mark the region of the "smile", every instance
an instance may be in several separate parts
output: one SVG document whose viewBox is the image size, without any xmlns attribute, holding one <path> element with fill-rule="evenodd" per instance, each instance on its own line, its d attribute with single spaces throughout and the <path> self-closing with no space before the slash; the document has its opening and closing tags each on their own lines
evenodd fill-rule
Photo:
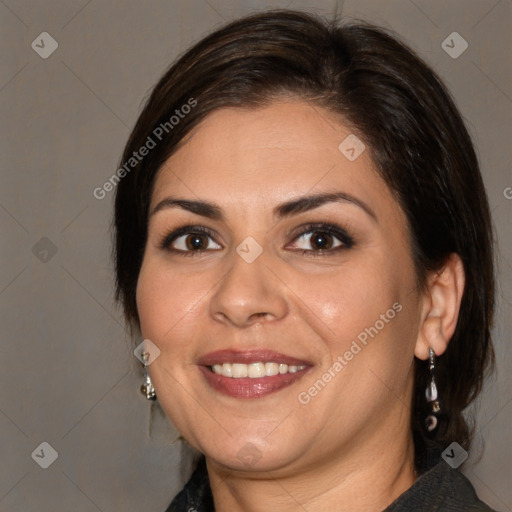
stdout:
<svg viewBox="0 0 512 512">
<path fill-rule="evenodd" d="M 234 378 L 254 378 L 269 377 L 277 375 L 281 375 L 291 373 L 295 373 L 306 368 L 306 365 L 289 365 L 284 363 L 270 362 L 256 362 L 251 364 L 235 363 L 214 364 L 211 368 L 214 373 L 225 377 Z"/>
<path fill-rule="evenodd" d="M 220 350 L 203 356 L 197 361 L 198 367 L 204 377 L 207 384 L 214 390 L 228 396 L 238 398 L 261 398 L 290 386 L 305 375 L 313 367 L 310 362 L 268 350 L 251 350 L 247 351 L 227 350 Z"/>
</svg>

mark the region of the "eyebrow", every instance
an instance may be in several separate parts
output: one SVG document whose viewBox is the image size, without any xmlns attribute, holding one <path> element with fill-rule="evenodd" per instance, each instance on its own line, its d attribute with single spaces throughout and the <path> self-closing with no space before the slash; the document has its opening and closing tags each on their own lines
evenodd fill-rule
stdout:
<svg viewBox="0 0 512 512">
<path fill-rule="evenodd" d="M 275 207 L 273 211 L 274 217 L 283 218 L 305 212 L 319 207 L 325 204 L 334 202 L 343 203 L 350 203 L 356 205 L 364 211 L 376 222 L 378 222 L 377 217 L 373 210 L 363 201 L 345 192 L 338 191 L 302 196 L 283 203 Z M 223 210 L 218 206 L 213 203 L 205 201 L 200 201 L 170 197 L 166 197 L 155 206 L 151 211 L 149 215 L 150 217 L 162 210 L 169 208 L 179 208 L 201 216 L 220 221 L 224 220 Z"/>
</svg>

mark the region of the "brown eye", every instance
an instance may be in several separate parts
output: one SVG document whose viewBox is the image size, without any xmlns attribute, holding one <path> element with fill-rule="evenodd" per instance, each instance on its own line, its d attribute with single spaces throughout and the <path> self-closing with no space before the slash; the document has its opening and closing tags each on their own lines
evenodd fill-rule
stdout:
<svg viewBox="0 0 512 512">
<path fill-rule="evenodd" d="M 355 245 L 355 241 L 344 228 L 336 225 L 323 222 L 313 223 L 302 226 L 302 230 L 293 238 L 292 244 L 287 246 L 289 248 L 300 250 L 303 255 L 316 256 L 326 256 L 333 255 L 341 251 L 349 249 Z"/>
<path fill-rule="evenodd" d="M 177 230 L 165 237 L 161 244 L 161 248 L 166 250 L 173 251 L 177 253 L 200 253 L 204 251 L 221 249 L 222 247 L 214 241 L 212 236 L 199 227 L 186 226 Z"/>
<path fill-rule="evenodd" d="M 201 250 L 206 248 L 208 244 L 208 240 L 206 235 L 202 234 L 192 234 L 186 236 L 185 240 L 185 244 L 188 250 Z"/>
<path fill-rule="evenodd" d="M 313 248 L 320 250 L 332 248 L 333 244 L 333 236 L 327 233 L 322 232 L 318 231 L 312 234 L 310 238 L 310 242 Z"/>
<path fill-rule="evenodd" d="M 340 241 L 340 237 L 338 237 L 333 234 L 318 230 L 309 230 L 298 237 L 294 244 L 296 248 L 311 252 L 326 251 L 336 249 L 349 244 Z"/>
</svg>

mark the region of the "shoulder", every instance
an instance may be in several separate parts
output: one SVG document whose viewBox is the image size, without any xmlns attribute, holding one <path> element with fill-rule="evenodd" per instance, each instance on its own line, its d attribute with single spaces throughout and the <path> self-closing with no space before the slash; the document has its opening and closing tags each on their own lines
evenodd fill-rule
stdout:
<svg viewBox="0 0 512 512">
<path fill-rule="evenodd" d="M 419 477 L 413 485 L 386 508 L 384 512 L 431 512 L 496 512 L 479 499 L 470 481 L 459 471 L 450 467 L 443 459 L 438 459 L 437 463 Z M 174 499 L 165 512 L 214 512 L 214 506 L 204 456 L 199 461 L 193 474 L 183 489 Z"/>
<path fill-rule="evenodd" d="M 213 501 L 206 466 L 205 458 L 201 457 L 191 477 L 184 487 L 173 500 L 165 512 L 214 512 Z"/>
<path fill-rule="evenodd" d="M 435 466 L 419 477 L 413 485 L 393 502 L 384 512 L 407 512 L 411 510 L 418 512 L 496 512 L 479 499 L 470 481 L 459 471 L 450 467 L 442 458 Z"/>
</svg>

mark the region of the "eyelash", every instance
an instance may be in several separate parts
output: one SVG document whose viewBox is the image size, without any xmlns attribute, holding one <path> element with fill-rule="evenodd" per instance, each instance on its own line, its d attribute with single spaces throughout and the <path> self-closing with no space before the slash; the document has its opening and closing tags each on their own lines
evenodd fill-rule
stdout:
<svg viewBox="0 0 512 512">
<path fill-rule="evenodd" d="M 314 257 L 326 256 L 340 251 L 352 248 L 355 244 L 353 238 L 341 227 L 323 222 L 311 223 L 303 226 L 301 231 L 294 236 L 293 241 L 298 239 L 307 234 L 321 233 L 330 235 L 338 239 L 342 244 L 338 246 L 330 249 L 325 249 L 309 250 L 299 249 L 303 255 L 307 255 Z M 199 225 L 187 225 L 174 230 L 163 238 L 159 245 L 162 250 L 166 250 L 185 257 L 197 256 L 209 250 L 205 249 L 193 251 L 184 251 L 180 249 L 171 248 L 171 244 L 182 235 L 204 234 L 213 239 L 215 235 L 209 229 Z"/>
</svg>

